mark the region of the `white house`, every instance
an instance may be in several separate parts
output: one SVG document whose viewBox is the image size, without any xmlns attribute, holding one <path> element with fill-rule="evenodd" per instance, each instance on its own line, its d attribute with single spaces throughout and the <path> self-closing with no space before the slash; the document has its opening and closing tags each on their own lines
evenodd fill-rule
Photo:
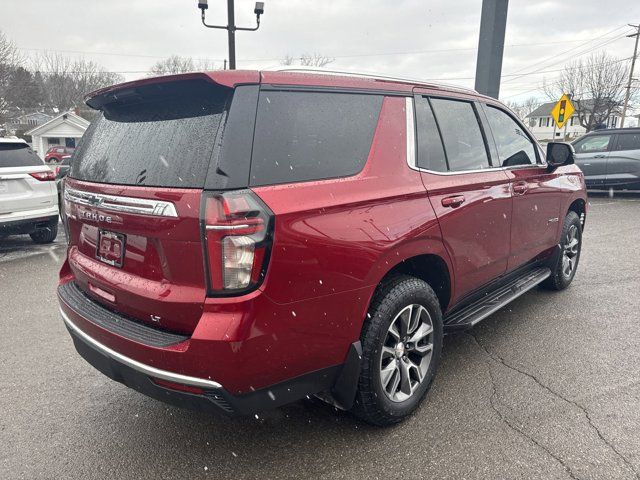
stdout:
<svg viewBox="0 0 640 480">
<path fill-rule="evenodd" d="M 25 113 L 12 116 L 5 124 L 5 129 L 8 134 L 14 135 L 19 130 L 25 130 L 28 128 L 33 129 L 33 128 L 43 124 L 52 119 L 52 116 L 43 112 L 33 112 L 29 113 Z"/>
<path fill-rule="evenodd" d="M 47 151 L 52 146 L 59 146 L 75 147 L 89 125 L 90 122 L 70 111 L 57 116 L 45 123 L 25 132 L 25 135 L 30 135 L 32 138 L 32 146 L 36 153 L 43 157 Z"/>
<path fill-rule="evenodd" d="M 555 122 L 551 116 L 551 112 L 556 102 L 550 102 L 542 105 L 537 108 L 526 117 L 527 123 L 531 132 L 539 140 L 554 140 L 554 126 Z M 566 134 L 569 140 L 586 134 L 586 129 L 580 125 L 577 112 L 575 112 L 562 129 L 555 128 L 555 140 L 562 140 L 566 129 Z M 607 121 L 606 128 L 614 128 L 620 124 L 621 113 L 615 110 Z"/>
</svg>

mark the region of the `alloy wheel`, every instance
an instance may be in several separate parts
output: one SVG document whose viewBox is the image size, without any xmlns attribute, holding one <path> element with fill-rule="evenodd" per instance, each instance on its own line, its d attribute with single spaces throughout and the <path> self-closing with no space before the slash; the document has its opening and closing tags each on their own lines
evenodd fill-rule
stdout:
<svg viewBox="0 0 640 480">
<path fill-rule="evenodd" d="M 562 272 L 565 278 L 570 278 L 575 270 L 580 249 L 580 241 L 577 225 L 571 225 L 568 230 L 564 247 L 562 263 Z"/>
<path fill-rule="evenodd" d="M 431 316 L 426 308 L 418 304 L 412 304 L 404 308 L 398 313 L 389 326 L 382 349 L 380 361 L 380 378 L 383 390 L 388 398 L 394 402 L 401 402 L 410 398 L 422 383 L 430 366 L 433 349 L 433 324 Z"/>
</svg>

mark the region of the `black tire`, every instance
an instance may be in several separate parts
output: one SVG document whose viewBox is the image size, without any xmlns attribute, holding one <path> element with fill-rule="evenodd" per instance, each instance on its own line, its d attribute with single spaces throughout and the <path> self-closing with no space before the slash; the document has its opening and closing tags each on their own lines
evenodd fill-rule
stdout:
<svg viewBox="0 0 640 480">
<path fill-rule="evenodd" d="M 567 288 L 571 283 L 577 270 L 580 257 L 582 242 L 582 228 L 579 217 L 575 212 L 571 211 L 565 217 L 561 234 L 560 244 L 561 250 L 555 262 L 551 267 L 551 275 L 541 284 L 546 289 L 559 291 Z M 575 238 L 578 240 L 577 247 L 571 249 L 569 244 L 572 230 L 575 231 Z M 573 262 L 570 273 L 567 275 L 567 259 L 569 250 L 574 252 L 570 262 Z"/>
<path fill-rule="evenodd" d="M 58 223 L 51 223 L 49 227 L 37 230 L 30 234 L 32 241 L 37 244 L 45 244 L 52 243 L 56 239 L 58 231 Z"/>
<path fill-rule="evenodd" d="M 361 340 L 363 349 L 362 364 L 353 413 L 368 423 L 379 426 L 391 425 L 399 422 L 414 412 L 429 389 L 437 370 L 440 360 L 443 333 L 442 322 L 442 314 L 439 301 L 432 288 L 425 282 L 414 277 L 404 275 L 395 277 L 383 285 L 372 301 L 361 335 Z M 400 363 L 404 360 L 407 366 L 407 356 L 414 354 L 409 349 L 411 344 L 402 339 L 402 353 L 407 345 L 406 356 L 397 358 L 389 355 L 388 350 L 384 359 L 382 350 L 389 338 L 391 325 L 398 320 L 399 315 L 412 305 L 422 306 L 427 312 L 433 329 L 429 336 L 431 347 L 431 356 L 428 368 L 422 378 L 408 398 L 401 401 L 393 401 L 382 384 L 383 361 Z M 401 370 L 396 367 L 397 375 L 401 377 Z M 424 311 L 420 310 L 417 315 L 426 315 Z"/>
</svg>

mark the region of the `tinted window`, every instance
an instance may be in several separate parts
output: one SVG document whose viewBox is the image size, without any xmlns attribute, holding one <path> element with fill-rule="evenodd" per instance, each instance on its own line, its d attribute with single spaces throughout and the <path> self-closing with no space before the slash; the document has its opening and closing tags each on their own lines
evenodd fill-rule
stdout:
<svg viewBox="0 0 640 480">
<path fill-rule="evenodd" d="M 624 133 L 618 135 L 616 146 L 615 150 L 621 151 L 622 150 L 635 150 L 640 149 L 640 133 Z"/>
<path fill-rule="evenodd" d="M 519 124 L 514 121 L 508 114 L 494 107 L 487 106 L 486 113 L 488 121 L 497 149 L 500 166 L 508 166 L 536 164 L 535 148 L 533 143 Z"/>
<path fill-rule="evenodd" d="M 275 184 L 349 176 L 358 173 L 363 167 L 368 156 L 383 100 L 383 96 L 358 94 L 301 92 L 262 91 L 259 98 L 251 170 L 251 185 Z"/>
<path fill-rule="evenodd" d="M 574 144 L 574 146 L 576 153 L 589 153 L 606 151 L 608 148 L 611 139 L 611 135 L 592 135 L 579 140 Z"/>
<path fill-rule="evenodd" d="M 418 167 L 434 171 L 447 171 L 447 166 L 444 148 L 442 142 L 429 101 L 426 97 L 422 97 L 417 100 L 416 105 L 417 138 L 418 140 L 418 158 L 417 156 Z"/>
<path fill-rule="evenodd" d="M 43 165 L 43 161 L 37 155 L 27 144 L 19 143 L 0 143 L 0 167 L 14 167 L 37 166 Z"/>
<path fill-rule="evenodd" d="M 431 103 L 442 135 L 449 166 L 452 171 L 483 169 L 489 167 L 489 162 L 484 142 L 472 103 L 468 102 L 438 99 L 432 99 Z"/>
<path fill-rule="evenodd" d="M 128 103 L 105 105 L 103 113 L 91 124 L 74 156 L 70 176 L 78 179 L 103 183 L 172 187 L 202 188 L 213 152 L 217 132 L 222 120 L 228 98 L 227 91 L 197 82 L 177 82 L 181 85 L 171 88 L 156 95 L 158 86 L 147 94 L 145 92 Z"/>
</svg>

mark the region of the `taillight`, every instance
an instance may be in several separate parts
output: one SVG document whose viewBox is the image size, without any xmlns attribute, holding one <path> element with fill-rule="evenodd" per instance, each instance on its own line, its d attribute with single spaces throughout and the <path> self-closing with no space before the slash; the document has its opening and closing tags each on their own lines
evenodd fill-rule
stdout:
<svg viewBox="0 0 640 480">
<path fill-rule="evenodd" d="M 205 195 L 203 199 L 203 231 L 207 261 L 210 294 L 236 294 L 255 289 L 262 281 L 265 274 L 272 240 L 273 214 L 254 193 L 248 190 L 243 190 Z"/>
<path fill-rule="evenodd" d="M 54 173 L 55 177 L 58 177 L 60 172 L 61 167 L 60 166 L 56 166 L 55 169 Z"/>
<path fill-rule="evenodd" d="M 40 181 L 54 181 L 56 177 L 56 176 L 53 171 L 50 170 L 46 172 L 42 172 L 30 173 L 31 176 L 36 179 Z"/>
</svg>

